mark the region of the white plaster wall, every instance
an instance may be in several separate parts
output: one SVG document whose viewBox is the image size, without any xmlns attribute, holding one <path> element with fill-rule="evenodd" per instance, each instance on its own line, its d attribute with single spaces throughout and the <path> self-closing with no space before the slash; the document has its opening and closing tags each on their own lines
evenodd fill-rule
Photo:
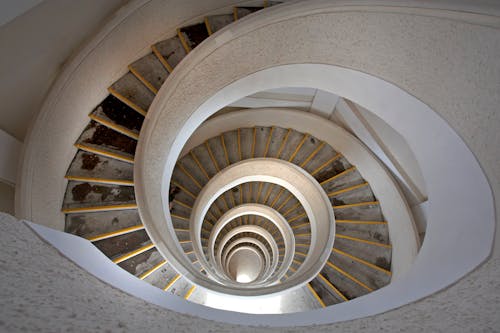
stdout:
<svg viewBox="0 0 500 333">
<path fill-rule="evenodd" d="M 19 140 L 23 141 L 31 121 L 40 109 L 42 103 L 63 65 L 84 41 L 88 39 L 100 29 L 109 17 L 128 0 L 92 0 L 78 1 L 56 0 L 47 1 L 27 0 L 0 1 L 0 44 L 2 48 L 0 55 L 0 98 L 2 105 L 0 112 L 0 128 L 14 136 Z"/>
<path fill-rule="evenodd" d="M 477 267 L 490 254 L 495 222 L 494 203 L 487 180 L 475 158 L 456 134 L 439 116 L 450 110 L 468 116 L 467 102 L 479 95 L 478 108 L 487 113 L 494 113 L 500 101 L 499 90 L 492 91 L 490 86 L 498 86 L 500 76 L 491 75 L 500 68 L 496 55 L 500 49 L 497 17 L 459 12 L 397 7 L 352 7 L 332 6 L 331 1 L 311 1 L 277 9 L 248 19 L 232 30 L 223 32 L 198 48 L 177 69 L 162 88 L 149 113 L 139 144 L 135 171 L 136 191 L 141 214 L 145 221 L 155 221 L 154 226 L 146 225 L 150 234 L 161 233 L 165 206 L 156 193 L 166 193 L 171 171 L 184 143 L 197 126 L 219 108 L 261 89 L 279 88 L 285 85 L 323 89 L 345 97 L 373 111 L 403 135 L 414 152 L 428 183 L 428 193 L 432 204 L 426 238 L 414 264 L 404 277 L 382 289 L 351 302 L 345 302 L 324 310 L 285 318 L 265 318 L 266 322 L 278 325 L 287 320 L 288 324 L 347 320 L 370 315 L 417 300 L 448 286 Z M 434 95 L 436 82 L 452 91 L 459 90 L 461 95 L 450 101 L 445 93 Z M 464 81 L 474 83 L 461 90 Z M 449 65 L 460 63 L 460 70 Z M 417 69 L 407 64 L 419 64 Z"/>
<path fill-rule="evenodd" d="M 12 186 L 16 183 L 17 173 L 18 171 L 22 147 L 22 143 L 15 138 L 4 131 L 0 129 L 0 180 Z"/>
<path fill-rule="evenodd" d="M 14 214 L 14 207 L 15 189 L 13 186 L 0 181 L 0 212 L 4 212 L 10 214 Z"/>
<path fill-rule="evenodd" d="M 401 170 L 405 172 L 418 189 L 421 196 L 420 200 L 426 200 L 426 188 L 424 180 L 417 161 L 405 139 L 397 132 L 385 122 L 370 111 L 358 106 L 358 109 L 364 118 L 380 139 L 382 144 L 399 165 Z M 425 127 L 421 130 L 425 132 Z"/>
<path fill-rule="evenodd" d="M 246 327 L 215 322 L 194 317 L 162 308 L 125 293 L 103 282 L 76 265 L 38 237 L 22 223 L 11 217 L 0 214 L 0 244 L 3 249 L 0 274 L 0 296 L 2 303 L 0 314 L 0 330 L 7 332 L 27 331 L 32 332 L 137 332 L 141 331 L 154 332 L 300 332 L 370 332 L 379 331 L 394 332 L 398 331 L 413 332 L 494 332 L 500 327 L 500 318 L 498 314 L 500 282 L 500 259 L 495 258 L 469 276 L 447 290 L 405 307 L 372 317 L 341 323 L 310 327 L 278 328 Z M 297 306 L 286 303 L 285 308 L 299 310 Z M 296 296 L 308 299 L 297 290 Z M 175 297 L 165 292 L 165 298 Z M 259 321 L 255 320 L 254 326 L 259 326 Z"/>
</svg>

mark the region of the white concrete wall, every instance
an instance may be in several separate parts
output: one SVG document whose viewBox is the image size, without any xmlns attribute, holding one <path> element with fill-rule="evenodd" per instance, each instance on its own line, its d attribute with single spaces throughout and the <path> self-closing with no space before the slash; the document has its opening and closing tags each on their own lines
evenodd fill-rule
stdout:
<svg viewBox="0 0 500 333">
<path fill-rule="evenodd" d="M 0 212 L 3 212 L 8 213 L 13 215 L 14 213 L 15 207 L 14 203 L 15 195 L 15 189 L 13 186 L 0 181 Z"/>
<path fill-rule="evenodd" d="M 0 129 L 0 182 L 4 182 L 13 186 L 16 184 L 18 169 L 19 169 L 20 159 L 22 151 L 22 143 L 15 138 L 4 131 Z"/>
<path fill-rule="evenodd" d="M 13 218 L 0 214 L 0 243 L 2 247 L 2 268 L 0 272 L 2 308 L 0 312 L 0 330 L 7 332 L 27 331 L 32 332 L 64 332 L 68 331 L 85 332 L 143 332 L 246 332 L 250 333 L 263 332 L 369 332 L 383 331 L 388 332 L 494 332 L 500 327 L 500 318 L 498 314 L 500 282 L 500 259 L 494 259 L 466 278 L 448 289 L 425 299 L 393 311 L 363 319 L 341 323 L 311 327 L 273 328 L 260 327 L 259 319 L 254 320 L 255 327 L 246 327 L 206 320 L 166 309 L 125 293 L 95 277 L 76 265 L 38 237 L 22 223 Z M 163 292 L 163 298 L 176 299 L 179 304 L 184 303 L 181 299 Z M 301 310 L 287 301 L 281 306 L 287 309 Z M 313 304 L 306 294 L 299 290 L 296 295 Z"/>
<path fill-rule="evenodd" d="M 45 1 L 15 1 L 1 2 L 0 13 L 5 14 L 2 8 L 8 6 L 20 7 L 22 2 L 31 5 L 40 2 L 37 6 L 0 27 L 0 43 L 2 50 L 0 57 L 0 98 L 2 105 L 0 112 L 0 128 L 14 136 L 19 140 L 23 141 L 33 118 L 40 109 L 42 103 L 64 63 L 68 61 L 70 56 L 75 53 L 83 42 L 88 39 L 102 27 L 110 15 L 114 13 L 127 0 L 96 0 L 74 1 L 59 0 Z"/>
</svg>

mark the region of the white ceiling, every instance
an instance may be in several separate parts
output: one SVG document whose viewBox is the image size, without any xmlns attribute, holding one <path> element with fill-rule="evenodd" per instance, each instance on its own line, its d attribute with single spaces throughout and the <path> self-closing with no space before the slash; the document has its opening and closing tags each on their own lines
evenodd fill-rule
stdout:
<svg viewBox="0 0 500 333">
<path fill-rule="evenodd" d="M 1 47 L 0 60 L 0 98 L 2 105 L 0 112 L 0 128 L 22 141 L 26 134 L 30 121 L 39 109 L 49 89 L 68 57 L 75 52 L 84 41 L 94 35 L 110 16 L 129 0 L 92 0 L 78 1 L 56 0 L 45 1 L 29 0 L 11 0 L 9 1 L 0 1 L 0 43 Z"/>
</svg>

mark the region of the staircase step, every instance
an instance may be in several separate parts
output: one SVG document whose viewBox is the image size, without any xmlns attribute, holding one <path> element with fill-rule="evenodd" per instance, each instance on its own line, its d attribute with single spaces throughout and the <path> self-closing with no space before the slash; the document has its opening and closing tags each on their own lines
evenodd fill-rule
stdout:
<svg viewBox="0 0 500 333">
<path fill-rule="evenodd" d="M 156 264 L 150 267 L 144 267 L 144 269 L 142 273 L 138 275 L 139 279 L 143 280 L 147 278 L 149 276 L 154 273 L 161 268 L 166 265 L 167 261 L 163 259 Z M 147 263 L 151 264 L 150 262 Z"/>
<path fill-rule="evenodd" d="M 337 206 L 343 205 L 352 204 L 359 202 L 376 201 L 376 199 L 371 189 L 366 182 L 352 186 L 348 187 L 344 189 L 328 193 L 332 205 Z"/>
<path fill-rule="evenodd" d="M 337 303 L 350 300 L 346 297 L 346 296 L 342 294 L 339 289 L 330 282 L 325 276 L 320 273 L 317 277 L 320 282 L 324 285 L 331 294 L 337 301 Z"/>
<path fill-rule="evenodd" d="M 361 242 L 354 242 L 350 240 L 341 238 L 336 238 L 334 245 L 334 251 L 337 250 L 354 255 L 356 257 L 391 272 L 391 267 L 392 249 L 384 247 L 377 247 L 370 244 L 365 243 Z"/>
<path fill-rule="evenodd" d="M 143 280 L 156 287 L 162 289 L 166 286 L 168 282 L 172 280 L 178 273 L 167 263 L 166 263 L 149 275 L 143 279 Z"/>
<path fill-rule="evenodd" d="M 110 95 L 88 116 L 93 120 L 101 124 L 130 137 L 137 140 L 139 136 L 140 129 L 144 119 L 142 116 L 113 96 Z"/>
<path fill-rule="evenodd" d="M 64 210 L 76 208 L 83 208 L 105 206 L 115 206 L 126 204 L 135 204 L 135 199 L 134 188 L 129 186 L 125 186 L 95 183 L 74 181 L 69 181 L 66 190 L 63 206 Z"/>
<path fill-rule="evenodd" d="M 148 88 L 130 72 L 128 72 L 111 86 L 108 89 L 111 94 L 118 99 L 142 115 L 145 116 L 155 96 Z"/>
<path fill-rule="evenodd" d="M 155 265 L 163 260 L 163 258 L 156 248 L 153 247 L 143 252 L 133 256 L 125 260 L 118 264 L 121 268 L 133 275 L 139 276 L 146 271 Z"/>
<path fill-rule="evenodd" d="M 234 19 L 235 21 L 244 17 L 248 15 L 258 11 L 262 9 L 264 9 L 264 7 L 234 7 L 233 9 L 233 13 Z"/>
<path fill-rule="evenodd" d="M 187 54 L 187 53 L 183 46 L 181 41 L 178 36 L 176 36 L 169 39 L 160 42 L 152 46 L 153 53 L 157 56 L 160 61 L 169 72 L 171 73 L 173 70 Z"/>
<path fill-rule="evenodd" d="M 183 27 L 178 29 L 177 32 L 179 38 L 186 52 L 188 53 L 197 46 L 204 40 L 209 36 L 205 22 L 199 23 L 192 25 Z"/>
<path fill-rule="evenodd" d="M 346 298 L 351 299 L 364 295 L 372 291 L 372 289 L 364 284 L 353 276 L 330 262 L 327 262 L 321 273 L 321 274 L 331 282 Z"/>
<path fill-rule="evenodd" d="M 312 171 L 311 173 L 317 181 L 321 183 L 333 177 L 346 170 L 348 170 L 353 167 L 341 154 L 337 154 L 332 156 L 331 156 L 330 160 L 326 161 L 323 165 L 321 165 Z"/>
<path fill-rule="evenodd" d="M 365 181 L 356 169 L 357 168 L 353 166 L 343 170 L 331 176 L 320 182 L 321 185 L 327 194 L 331 194 L 350 187 L 364 183 Z"/>
<path fill-rule="evenodd" d="M 205 23 L 207 30 L 209 34 L 210 35 L 214 33 L 228 25 L 233 22 L 234 22 L 234 18 L 232 14 L 225 14 L 221 15 L 217 15 L 209 16 L 205 18 Z"/>
<path fill-rule="evenodd" d="M 228 156 L 226 159 L 227 146 L 225 150 L 225 140 L 224 142 L 224 146 L 222 141 L 221 136 L 217 136 L 208 140 L 205 144 L 211 158 L 213 164 L 216 165 L 219 170 L 221 170 L 228 166 Z"/>
<path fill-rule="evenodd" d="M 311 293 L 318 303 L 320 307 L 325 307 L 326 305 L 322 299 L 319 295 L 316 290 L 311 283 L 308 283 L 307 286 Z"/>
<path fill-rule="evenodd" d="M 390 275 L 384 273 L 378 270 L 376 270 L 357 261 L 353 260 L 348 257 L 340 255 L 334 253 L 330 256 L 330 260 L 335 263 L 336 266 L 350 274 L 365 285 L 374 290 L 381 288 L 388 284 L 390 281 Z"/>
<path fill-rule="evenodd" d="M 82 133 L 75 145 L 78 148 L 82 150 L 132 163 L 137 143 L 137 141 L 113 130 L 105 126 L 99 124 L 92 120 L 87 127 Z"/>
<path fill-rule="evenodd" d="M 66 216 L 65 231 L 69 233 L 89 239 L 108 233 L 136 226 L 142 224 L 137 210 L 112 211 L 88 213 L 79 213 L 69 214 Z"/>
<path fill-rule="evenodd" d="M 383 221 L 384 219 L 381 209 L 377 202 L 368 202 L 364 203 L 352 204 L 347 205 L 333 206 L 334 211 L 336 219 L 345 220 L 362 220 Z"/>
<path fill-rule="evenodd" d="M 224 138 L 224 143 L 227 151 L 230 164 L 233 164 L 240 161 L 240 158 L 238 152 L 238 148 L 237 131 L 229 131 L 222 134 Z"/>
<path fill-rule="evenodd" d="M 152 93 L 157 94 L 169 74 L 168 70 L 164 66 L 155 54 L 151 53 L 130 64 L 129 67 L 130 72 L 136 76 Z"/>
<path fill-rule="evenodd" d="M 133 185 L 133 165 L 129 163 L 87 152 L 79 150 L 75 156 L 67 172 L 66 177 L 68 180 L 89 181 L 98 183 L 102 183 L 122 185 Z"/>
<path fill-rule="evenodd" d="M 205 145 L 201 145 L 196 147 L 191 151 L 191 156 L 199 163 L 197 163 L 202 173 L 206 174 L 210 180 L 217 172 L 218 172 L 213 163 L 207 150 Z"/>
<path fill-rule="evenodd" d="M 317 277 L 315 279 L 311 280 L 310 284 L 312 288 L 313 288 L 318 296 L 326 306 L 334 305 L 343 301 L 340 297 L 335 295 L 334 291 L 329 289 L 327 284 L 325 284 L 322 280 Z"/>
<path fill-rule="evenodd" d="M 172 185 L 176 186 L 182 190 L 180 191 L 185 191 L 194 194 L 196 197 L 201 190 L 200 184 L 197 179 L 193 177 L 191 173 L 185 169 L 186 168 L 181 167 L 177 164 L 174 168 L 172 175 Z"/>
<path fill-rule="evenodd" d="M 337 223 L 336 226 L 336 233 L 352 237 L 358 238 L 389 245 L 390 243 L 388 229 L 386 224 L 349 224 Z"/>
<path fill-rule="evenodd" d="M 144 248 L 144 246 L 150 246 L 151 242 L 145 230 L 140 230 L 134 232 L 111 238 L 95 242 L 93 244 L 108 257 L 112 259 L 116 263 L 121 262 L 131 257 L 135 254 L 136 255 L 145 251 L 140 252 L 135 252 Z"/>
</svg>

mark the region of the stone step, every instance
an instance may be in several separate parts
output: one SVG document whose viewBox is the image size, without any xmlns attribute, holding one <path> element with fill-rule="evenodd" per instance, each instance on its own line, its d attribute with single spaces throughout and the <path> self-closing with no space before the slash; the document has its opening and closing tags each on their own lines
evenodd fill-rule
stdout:
<svg viewBox="0 0 500 333">
<path fill-rule="evenodd" d="M 186 52 L 188 53 L 197 46 L 210 35 L 205 24 L 205 22 L 201 22 L 203 23 L 198 23 L 193 25 L 182 27 L 177 30 L 177 34 Z"/>
<path fill-rule="evenodd" d="M 140 276 L 143 273 L 149 268 L 163 260 L 163 258 L 159 252 L 154 247 L 143 252 L 133 256 L 130 258 L 118 264 L 121 268 L 125 270 L 131 274 L 136 276 Z"/>
<path fill-rule="evenodd" d="M 234 7 L 233 12 L 234 19 L 235 21 L 253 13 L 258 11 L 262 9 L 264 9 L 264 7 Z"/>
<path fill-rule="evenodd" d="M 108 90 L 112 95 L 139 113 L 143 116 L 145 116 L 153 100 L 155 95 L 139 80 L 130 72 L 128 72 L 112 85 Z"/>
<path fill-rule="evenodd" d="M 159 42 L 153 45 L 152 48 L 153 52 L 167 70 L 171 73 L 173 70 L 187 54 L 187 53 L 183 46 L 181 41 L 178 36 L 176 36 Z"/>
<path fill-rule="evenodd" d="M 210 35 L 214 33 L 228 25 L 234 22 L 234 16 L 231 14 L 223 14 L 221 15 L 217 15 L 209 16 L 205 18 L 205 23 L 207 30 L 209 34 Z"/>
<path fill-rule="evenodd" d="M 136 76 L 152 93 L 157 94 L 169 74 L 168 70 L 164 66 L 155 54 L 151 53 L 143 57 L 132 63 L 129 67 L 130 72 Z"/>
<path fill-rule="evenodd" d="M 355 260 L 348 256 L 333 252 L 330 256 L 330 261 L 338 267 L 349 274 L 354 277 L 365 285 L 374 290 L 381 288 L 386 285 L 390 282 L 391 275 L 383 272 L 381 270 L 375 269 L 371 266 L 366 265 L 359 261 Z"/>
<path fill-rule="evenodd" d="M 344 271 L 334 264 L 329 262 L 325 266 L 320 274 L 330 281 L 346 298 L 351 299 L 362 296 L 372 291 L 369 287 L 365 286 L 358 280 L 347 272 Z"/>
<path fill-rule="evenodd" d="M 360 242 L 354 242 L 348 239 L 336 238 L 334 244 L 333 250 L 339 250 L 343 252 L 351 254 L 361 259 L 386 270 L 391 270 L 392 249 L 390 248 L 375 246 L 372 244 Z"/>
<path fill-rule="evenodd" d="M 121 160 L 126 162 L 133 163 L 133 159 L 135 152 L 137 141 L 131 138 L 113 130 L 92 120 L 84 130 L 75 144 L 76 147 L 82 150 L 104 156 Z"/>
<path fill-rule="evenodd" d="M 134 188 L 130 186 L 126 186 L 95 183 L 89 182 L 69 181 L 65 194 L 63 208 L 65 210 L 76 208 L 80 208 L 106 206 L 117 206 L 125 204 L 135 204 L 135 199 Z"/>
<path fill-rule="evenodd" d="M 318 296 L 326 306 L 328 306 L 336 304 L 344 301 L 341 297 L 336 294 L 333 290 L 329 289 L 329 285 L 323 280 L 318 277 L 317 277 L 311 281 L 310 284 Z"/>
<path fill-rule="evenodd" d="M 100 250 L 108 257 L 117 263 L 122 262 L 129 258 L 124 257 L 139 249 L 141 249 L 145 246 L 151 244 L 150 240 L 145 230 L 140 230 L 135 232 L 99 241 L 94 242 L 94 245 Z"/>
<path fill-rule="evenodd" d="M 144 117 L 110 94 L 104 101 L 99 104 L 89 116 L 93 120 L 118 132 L 137 140 L 144 120 Z"/>
<path fill-rule="evenodd" d="M 133 165 L 129 163 L 124 162 L 111 158 L 79 150 L 75 156 L 69 167 L 65 177 L 69 180 L 82 181 L 89 181 L 99 183 L 122 185 L 133 185 Z"/>
<path fill-rule="evenodd" d="M 133 209 L 134 210 L 111 211 L 88 213 L 80 213 L 66 214 L 65 231 L 78 236 L 92 240 L 98 236 L 137 226 L 142 225 L 140 217 L 137 210 Z"/>
</svg>

